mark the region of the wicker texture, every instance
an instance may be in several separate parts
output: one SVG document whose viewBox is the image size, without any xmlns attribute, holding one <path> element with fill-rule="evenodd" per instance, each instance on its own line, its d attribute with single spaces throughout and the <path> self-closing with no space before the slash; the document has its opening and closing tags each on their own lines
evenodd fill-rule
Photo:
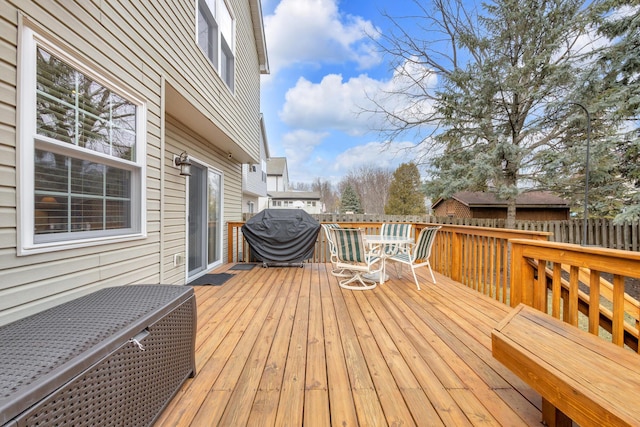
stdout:
<svg viewBox="0 0 640 427">
<path fill-rule="evenodd" d="M 0 413 L 0 425 L 15 419 L 19 425 L 150 425 L 186 378 L 194 373 L 195 301 L 192 288 L 179 286 L 137 285 L 105 289 L 26 318 L 0 328 Z"/>
</svg>

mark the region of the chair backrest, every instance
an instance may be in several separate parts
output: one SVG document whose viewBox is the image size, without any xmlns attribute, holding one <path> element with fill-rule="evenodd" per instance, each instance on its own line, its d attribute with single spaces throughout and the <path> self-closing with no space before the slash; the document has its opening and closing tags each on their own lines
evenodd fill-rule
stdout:
<svg viewBox="0 0 640 427">
<path fill-rule="evenodd" d="M 421 259 L 424 260 L 428 260 L 430 256 L 432 248 L 435 238 L 437 231 L 442 227 L 439 226 L 435 227 L 429 227 L 422 229 L 418 237 L 416 244 L 412 253 L 412 261 L 414 262 Z"/>
<path fill-rule="evenodd" d="M 329 251 L 332 258 L 336 256 L 337 255 L 336 248 L 333 236 L 330 230 L 334 228 L 340 228 L 338 224 L 330 223 L 326 224 L 321 224 L 325 233 L 326 238 L 329 246 Z"/>
<path fill-rule="evenodd" d="M 400 223 L 382 223 L 380 234 L 383 236 L 393 236 L 409 238 L 411 237 L 412 224 Z M 395 245 L 384 245 L 384 252 L 388 255 L 392 255 L 398 252 L 399 248 Z"/>
<path fill-rule="evenodd" d="M 412 224 L 402 223 L 382 223 L 381 230 L 380 234 L 386 236 L 396 236 L 409 238 L 411 235 Z"/>
<path fill-rule="evenodd" d="M 336 249 L 337 259 L 342 262 L 366 262 L 365 255 L 365 249 L 361 229 L 332 228 L 330 231 L 333 233 L 334 242 Z"/>
</svg>

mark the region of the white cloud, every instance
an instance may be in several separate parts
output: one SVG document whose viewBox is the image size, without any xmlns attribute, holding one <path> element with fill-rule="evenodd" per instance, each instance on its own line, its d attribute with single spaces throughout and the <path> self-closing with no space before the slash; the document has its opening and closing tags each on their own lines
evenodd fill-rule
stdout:
<svg viewBox="0 0 640 427">
<path fill-rule="evenodd" d="M 369 21 L 357 16 L 341 14 L 338 9 L 338 0 L 281 0 L 272 15 L 265 16 L 264 23 L 269 55 L 271 74 L 275 75 L 279 69 L 298 63 L 342 63 L 346 61 L 353 61 L 362 69 L 379 64 L 381 59 L 373 47 L 369 36 L 376 33 L 374 25 Z"/>
<path fill-rule="evenodd" d="M 367 132 L 370 126 L 371 115 L 362 113 L 362 108 L 371 103 L 367 98 L 367 94 L 378 91 L 382 83 L 363 75 L 348 80 L 344 83 L 341 75 L 331 74 L 324 77 L 320 83 L 316 84 L 311 82 L 304 78 L 300 78 L 294 87 L 288 90 L 285 96 L 285 103 L 280 113 L 280 119 L 292 128 L 300 128 L 312 130 L 320 130 L 333 129 L 342 131 L 350 135 L 361 135 Z"/>
<path fill-rule="evenodd" d="M 410 142 L 403 142 L 393 143 L 389 145 L 381 142 L 369 142 L 369 143 L 352 147 L 337 155 L 333 167 L 334 171 L 339 173 L 339 175 L 343 175 L 350 170 L 359 166 L 372 164 L 384 168 L 389 168 L 395 170 L 401 163 L 410 161 L 413 157 L 410 150 L 414 149 L 415 145 Z"/>
<path fill-rule="evenodd" d="M 329 134 L 325 132 L 320 133 L 303 130 L 295 130 L 284 135 L 282 139 L 282 145 L 284 149 L 289 169 L 293 165 L 302 165 L 306 164 L 315 149 Z"/>
<path fill-rule="evenodd" d="M 432 112 L 431 100 L 425 95 L 437 84 L 437 77 L 426 69 L 415 64 L 407 63 L 404 67 L 395 71 L 393 78 L 387 81 L 373 79 L 364 74 L 343 81 L 342 75 L 332 74 L 326 75 L 320 83 L 313 83 L 303 77 L 299 78 L 295 86 L 287 91 L 284 104 L 280 114 L 281 120 L 291 127 L 317 131 L 330 129 L 339 130 L 353 136 L 364 135 L 368 130 L 380 128 L 385 115 L 381 113 L 373 113 L 378 107 L 373 103 L 372 98 L 387 111 L 393 111 L 396 115 L 412 121 L 417 120 Z"/>
</svg>

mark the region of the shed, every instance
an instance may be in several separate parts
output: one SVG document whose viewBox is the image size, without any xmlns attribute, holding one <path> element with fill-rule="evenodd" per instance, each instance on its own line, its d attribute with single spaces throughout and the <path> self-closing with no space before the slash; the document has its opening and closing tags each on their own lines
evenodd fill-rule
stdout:
<svg viewBox="0 0 640 427">
<path fill-rule="evenodd" d="M 431 206 L 436 217 L 468 218 L 497 219 L 507 219 L 507 202 L 498 198 L 495 193 L 485 192 L 459 192 L 447 199 L 440 198 Z M 567 201 L 546 191 L 532 191 L 523 193 L 516 198 L 516 220 L 544 221 L 559 220 L 569 220 L 570 207 Z"/>
</svg>

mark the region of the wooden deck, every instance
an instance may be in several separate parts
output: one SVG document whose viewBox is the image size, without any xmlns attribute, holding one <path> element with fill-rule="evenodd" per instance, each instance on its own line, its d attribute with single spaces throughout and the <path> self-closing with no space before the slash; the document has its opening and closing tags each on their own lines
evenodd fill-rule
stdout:
<svg viewBox="0 0 640 427">
<path fill-rule="evenodd" d="M 371 291 L 349 291 L 341 289 L 325 264 L 305 264 L 303 268 L 291 267 L 254 268 L 248 271 L 231 270 L 229 264 L 216 271 L 230 273 L 234 276 L 221 286 L 195 287 L 198 307 L 198 328 L 196 344 L 197 376 L 187 381 L 160 417 L 156 426 L 263 426 L 280 425 L 293 426 L 480 425 L 540 425 L 540 397 L 492 357 L 490 331 L 511 309 L 436 273 L 437 286 L 427 282 L 428 270 L 419 270 L 423 290 L 417 291 L 407 268 L 402 280 L 397 279 L 392 269 L 391 280 Z"/>
</svg>

